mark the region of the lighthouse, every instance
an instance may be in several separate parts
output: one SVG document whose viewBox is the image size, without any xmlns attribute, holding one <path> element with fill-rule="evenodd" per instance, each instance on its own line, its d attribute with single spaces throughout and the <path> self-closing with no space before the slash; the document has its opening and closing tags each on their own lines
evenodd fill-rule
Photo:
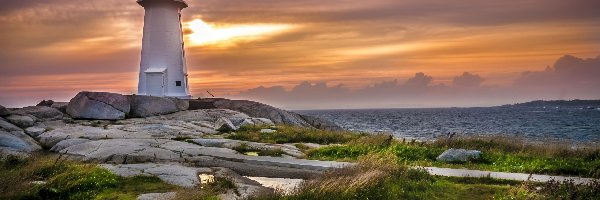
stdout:
<svg viewBox="0 0 600 200">
<path fill-rule="evenodd" d="M 186 99 L 192 98 L 189 92 L 188 76 L 186 65 L 181 20 L 181 10 L 189 6 L 184 0 L 136 0 L 145 10 L 141 57 L 138 87 L 138 95 L 144 95 L 166 97 L 174 97 Z"/>
</svg>

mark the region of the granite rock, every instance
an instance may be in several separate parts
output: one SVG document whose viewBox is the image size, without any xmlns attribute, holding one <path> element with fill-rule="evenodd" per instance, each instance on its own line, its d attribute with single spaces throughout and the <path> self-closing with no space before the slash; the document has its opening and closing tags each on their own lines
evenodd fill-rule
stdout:
<svg viewBox="0 0 600 200">
<path fill-rule="evenodd" d="M 35 117 L 24 115 L 11 114 L 5 118 L 11 123 L 21 128 L 25 128 L 30 127 L 34 125 L 36 120 Z"/>
<path fill-rule="evenodd" d="M 0 105 L 0 117 L 8 116 L 10 113 L 10 111 L 7 111 L 9 110 L 4 107 L 5 106 Z"/>
<path fill-rule="evenodd" d="M 477 150 L 473 150 L 457 149 L 452 148 L 445 151 L 435 159 L 439 161 L 451 163 L 462 163 L 470 161 L 478 160 L 481 156 L 482 152 Z"/>
<path fill-rule="evenodd" d="M 133 117 L 141 117 L 141 118 L 153 116 L 169 114 L 177 112 L 182 108 L 183 110 L 183 106 L 179 106 L 174 99 L 170 98 L 159 97 L 138 95 L 132 95 L 128 97 L 130 101 L 131 109 L 130 116 Z"/>
<path fill-rule="evenodd" d="M 31 115 L 41 120 L 53 120 L 62 119 L 64 115 L 63 114 L 62 112 L 54 108 L 49 107 L 45 106 L 31 106 L 22 108 L 12 111 L 15 113 L 23 114 L 23 113 Z"/>
<path fill-rule="evenodd" d="M 42 149 L 40 145 L 34 140 L 23 132 L 21 131 L 14 131 L 8 132 L 4 131 L 0 131 L 0 147 L 11 149 L 15 151 L 22 152 L 26 152 L 28 153 L 40 150 Z"/>
<path fill-rule="evenodd" d="M 100 119 L 111 120 L 124 119 L 126 115 L 130 112 L 130 105 L 127 97 L 119 94 L 103 92 L 80 92 L 70 101 L 67 107 L 67 112 L 72 118 L 79 119 Z"/>
</svg>

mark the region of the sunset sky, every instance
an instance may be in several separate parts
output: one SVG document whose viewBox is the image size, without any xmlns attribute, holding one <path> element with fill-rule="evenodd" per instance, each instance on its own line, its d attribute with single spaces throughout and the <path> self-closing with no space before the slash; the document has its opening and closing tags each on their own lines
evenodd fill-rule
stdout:
<svg viewBox="0 0 600 200">
<path fill-rule="evenodd" d="M 334 108 L 412 107 L 487 106 L 541 99 L 600 99 L 600 0 L 523 0 L 501 1 L 463 0 L 327 0 L 186 0 L 190 7 L 182 11 L 191 92 L 196 97 L 207 97 L 206 90 L 218 96 L 259 100 L 289 109 Z M 107 91 L 127 94 L 136 93 L 140 56 L 144 9 L 131 0 L 1 0 L 0 11 L 0 104 L 9 107 L 31 106 L 44 99 L 67 101 L 80 91 Z"/>
</svg>

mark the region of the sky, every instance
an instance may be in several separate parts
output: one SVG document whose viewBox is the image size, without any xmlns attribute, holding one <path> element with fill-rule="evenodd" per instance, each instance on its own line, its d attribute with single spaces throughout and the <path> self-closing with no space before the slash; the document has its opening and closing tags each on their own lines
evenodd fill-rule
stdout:
<svg viewBox="0 0 600 200">
<path fill-rule="evenodd" d="M 348 0 L 186 0 L 190 6 L 182 11 L 186 55 L 192 95 L 207 98 L 206 90 L 218 97 L 256 100 L 288 109 L 490 106 L 544 99 L 600 99 L 600 0 L 522 0 L 500 1 L 462 0 L 372 0 L 368 1 Z M 132 0 L 0 0 L 0 104 L 10 108 L 33 105 L 44 99 L 67 101 L 80 91 L 103 91 L 130 94 L 136 93 L 140 56 L 144 9 Z"/>
</svg>

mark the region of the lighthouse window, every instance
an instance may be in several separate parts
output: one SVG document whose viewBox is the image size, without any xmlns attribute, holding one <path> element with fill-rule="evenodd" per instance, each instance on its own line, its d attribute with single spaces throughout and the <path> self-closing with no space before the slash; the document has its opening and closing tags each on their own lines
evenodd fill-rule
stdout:
<svg viewBox="0 0 600 200">
<path fill-rule="evenodd" d="M 176 86 L 181 86 L 182 85 L 181 81 L 176 81 Z"/>
</svg>

